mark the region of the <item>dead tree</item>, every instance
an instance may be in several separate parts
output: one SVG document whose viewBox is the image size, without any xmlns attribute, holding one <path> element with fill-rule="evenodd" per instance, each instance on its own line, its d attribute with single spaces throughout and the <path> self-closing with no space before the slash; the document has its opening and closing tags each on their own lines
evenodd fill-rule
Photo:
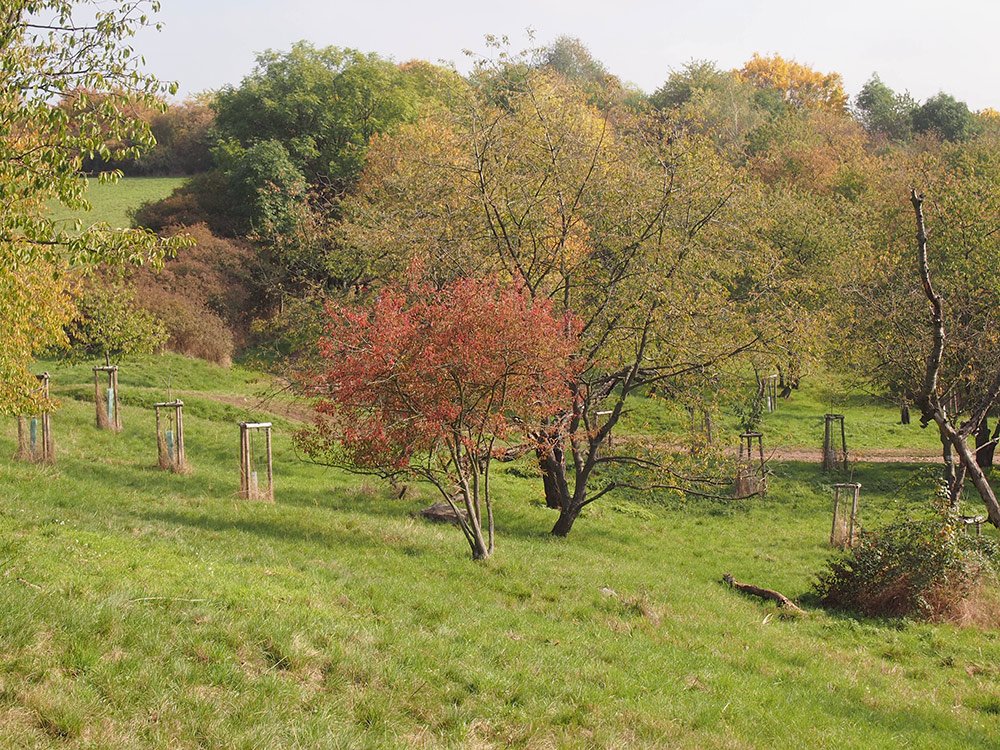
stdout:
<svg viewBox="0 0 1000 750">
<path fill-rule="evenodd" d="M 933 421 L 938 427 L 944 449 L 949 496 L 953 507 L 957 507 L 966 478 L 971 479 L 986 507 L 989 521 L 1000 528 L 1000 505 L 988 479 L 976 459 L 976 452 L 969 446 L 969 437 L 975 434 L 1000 396 L 1000 371 L 996 372 L 988 386 L 969 412 L 969 419 L 956 426 L 953 420 L 956 416 L 947 409 L 948 398 L 939 380 L 945 350 L 946 334 L 943 296 L 937 293 L 932 285 L 928 260 L 928 244 L 922 207 L 924 198 L 912 189 L 911 196 L 917 228 L 918 264 L 923 290 L 930 304 L 933 329 L 933 343 L 927 362 L 924 379 L 917 403 L 921 411 L 921 423 L 923 427 Z M 953 452 L 958 458 L 958 466 L 948 460 Z"/>
</svg>

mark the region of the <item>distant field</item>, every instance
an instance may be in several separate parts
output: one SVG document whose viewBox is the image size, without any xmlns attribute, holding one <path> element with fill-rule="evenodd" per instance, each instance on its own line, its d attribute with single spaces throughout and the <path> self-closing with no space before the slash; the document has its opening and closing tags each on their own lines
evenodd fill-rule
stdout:
<svg viewBox="0 0 1000 750">
<path fill-rule="evenodd" d="M 69 223 L 78 219 L 86 226 L 104 221 L 113 227 L 122 228 L 131 226 L 131 212 L 145 202 L 164 198 L 183 183 L 184 177 L 131 177 L 125 178 L 115 184 L 101 184 L 95 179 L 89 180 L 88 197 L 92 205 L 92 210 L 88 212 L 72 211 L 60 205 L 54 205 L 52 215 L 57 221 Z"/>
</svg>

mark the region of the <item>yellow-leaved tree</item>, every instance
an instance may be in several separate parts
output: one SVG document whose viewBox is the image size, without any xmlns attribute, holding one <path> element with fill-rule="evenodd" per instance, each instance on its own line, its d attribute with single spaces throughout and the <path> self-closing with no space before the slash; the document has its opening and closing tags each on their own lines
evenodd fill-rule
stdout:
<svg viewBox="0 0 1000 750">
<path fill-rule="evenodd" d="M 153 0 L 102 2 L 94 0 L 8 0 L 0 6 L 0 302 L 0 413 L 14 414 L 33 407 L 35 381 L 29 370 L 32 357 L 60 343 L 73 308 L 69 285 L 77 271 L 101 264 L 156 262 L 182 240 L 166 242 L 143 230 L 117 230 L 98 224 L 88 228 L 58 226 L 49 216 L 48 207 L 54 200 L 72 208 L 85 208 L 86 179 L 80 173 L 84 157 L 99 153 L 107 159 L 133 156 L 154 143 L 147 125 L 130 114 L 140 105 L 157 106 L 168 87 L 142 72 L 141 60 L 127 42 L 140 28 L 150 25 L 159 4 Z M 101 94 L 97 103 L 81 91 Z M 116 179 L 112 172 L 103 179 Z"/>
<path fill-rule="evenodd" d="M 841 111 L 845 109 L 848 99 L 841 76 L 837 73 L 823 73 L 790 59 L 774 54 L 766 57 L 755 53 L 739 72 L 741 78 L 759 88 L 773 90 L 779 93 L 785 101 L 794 105 L 811 108 L 823 108 Z"/>
</svg>

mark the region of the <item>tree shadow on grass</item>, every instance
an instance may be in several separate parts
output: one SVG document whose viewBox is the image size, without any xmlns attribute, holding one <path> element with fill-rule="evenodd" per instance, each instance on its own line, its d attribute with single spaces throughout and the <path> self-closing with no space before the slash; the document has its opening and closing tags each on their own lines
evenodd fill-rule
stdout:
<svg viewBox="0 0 1000 750">
<path fill-rule="evenodd" d="M 328 548 L 345 547 L 361 548 L 384 544 L 380 536 L 362 528 L 355 529 L 323 527 L 308 524 L 303 520 L 277 516 L 233 518 L 231 510 L 224 515 L 202 512 L 185 512 L 181 510 L 150 510 L 132 514 L 134 518 L 147 522 L 158 522 L 174 526 L 186 526 L 194 529 L 217 534 L 230 534 L 234 532 L 273 539 L 278 541 L 298 544 L 304 542 Z"/>
</svg>

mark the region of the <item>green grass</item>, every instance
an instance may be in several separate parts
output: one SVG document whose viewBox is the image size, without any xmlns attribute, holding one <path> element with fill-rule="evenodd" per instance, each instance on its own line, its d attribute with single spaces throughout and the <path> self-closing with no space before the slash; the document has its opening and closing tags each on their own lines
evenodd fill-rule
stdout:
<svg viewBox="0 0 1000 750">
<path fill-rule="evenodd" d="M 89 367 L 46 364 L 62 406 L 53 418 L 59 464 L 51 468 L 0 461 L 0 748 L 361 748 L 366 747 L 995 748 L 1000 734 L 1000 632 L 901 622 L 858 620 L 810 608 L 807 618 L 791 619 L 718 583 L 723 572 L 801 598 L 826 558 L 831 479 L 809 464 L 777 464 L 769 497 L 740 503 L 694 502 L 670 507 L 615 500 L 590 506 L 566 541 L 547 536 L 553 514 L 539 504 L 539 484 L 506 467 L 497 482 L 499 551 L 486 565 L 472 562 L 459 532 L 413 518 L 430 495 L 394 500 L 370 482 L 298 461 L 279 405 L 275 405 L 276 504 L 238 501 L 237 418 L 270 416 L 260 398 L 275 387 L 250 371 L 226 370 L 171 356 L 122 367 L 124 433 L 115 435 L 94 429 Z M 866 523 L 921 505 L 929 494 L 929 467 L 859 464 Z M 166 397 L 168 385 L 185 399 L 189 476 L 157 472 L 150 402 Z M 13 425 L 0 430 L 0 457 L 14 453 Z"/>
<path fill-rule="evenodd" d="M 901 426 L 898 406 L 855 387 L 845 387 L 842 380 L 823 374 L 806 377 L 789 399 L 778 399 L 777 411 L 764 414 L 760 430 L 764 436 L 765 448 L 821 450 L 823 445 L 824 415 L 828 413 L 842 414 L 845 418 L 845 429 L 849 451 L 862 461 L 865 453 L 875 450 L 912 451 L 918 455 L 940 453 L 941 445 L 936 429 L 922 429 L 919 424 L 919 412 L 911 407 L 912 423 Z M 631 413 L 626 421 L 627 429 L 635 433 L 685 435 L 689 417 L 682 407 L 669 404 L 660 398 L 636 399 L 630 407 Z M 724 445 L 738 445 L 739 422 L 730 409 L 714 415 L 715 432 Z"/>
<path fill-rule="evenodd" d="M 78 219 L 85 227 L 103 221 L 114 228 L 126 228 L 132 225 L 131 213 L 143 203 L 164 198 L 183 183 L 185 178 L 179 177 L 127 177 L 114 184 L 102 184 L 96 179 L 88 180 L 87 197 L 92 206 L 92 211 L 73 211 L 57 204 L 52 207 L 51 217 L 61 223 L 69 224 Z"/>
</svg>

